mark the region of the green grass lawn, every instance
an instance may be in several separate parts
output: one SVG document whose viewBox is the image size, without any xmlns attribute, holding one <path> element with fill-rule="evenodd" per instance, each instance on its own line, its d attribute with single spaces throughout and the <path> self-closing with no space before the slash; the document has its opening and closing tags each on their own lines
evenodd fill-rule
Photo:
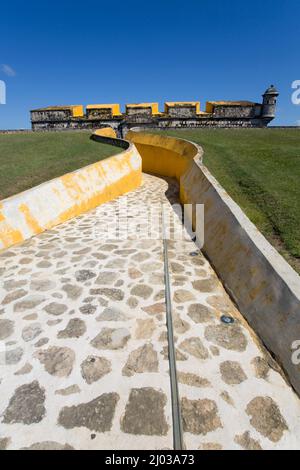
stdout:
<svg viewBox="0 0 300 470">
<path fill-rule="evenodd" d="M 300 274 L 300 129 L 200 129 L 192 130 L 167 131 L 168 135 L 184 138 L 200 144 L 204 149 L 204 163 L 220 183 L 268 239 Z"/>
<path fill-rule="evenodd" d="M 0 134 L 0 200 L 49 180 L 120 152 L 122 150 L 115 147 L 90 140 L 90 132 L 85 132 L 76 131 L 72 132 L 35 133 L 19 134 Z"/>
</svg>

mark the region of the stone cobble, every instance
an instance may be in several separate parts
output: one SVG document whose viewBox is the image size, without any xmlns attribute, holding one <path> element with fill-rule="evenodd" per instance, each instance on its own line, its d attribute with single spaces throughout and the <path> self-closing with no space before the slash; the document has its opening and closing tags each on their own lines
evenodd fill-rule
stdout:
<svg viewBox="0 0 300 470">
<path fill-rule="evenodd" d="M 178 188 L 176 183 L 145 174 L 143 185 L 137 190 L 5 251 L 0 254 L 0 422 L 0 449 L 172 449 L 173 440 L 164 283 L 163 252 L 159 220 L 153 228 L 152 238 L 140 236 L 133 230 L 122 237 L 122 233 L 115 234 L 113 219 L 123 205 L 127 204 L 129 217 L 142 227 L 147 224 L 147 208 L 152 207 L 159 217 L 160 207 L 154 205 L 163 202 L 166 211 L 173 215 L 172 203 L 178 203 Z M 210 265 L 200 251 L 196 256 L 189 255 L 198 249 L 191 239 L 169 239 L 168 244 L 178 376 L 185 444 L 187 449 L 242 449 L 300 448 L 300 402 L 228 296 Z M 235 321 L 229 325 L 221 322 L 222 315 L 231 316 Z M 181 221 L 175 218 L 172 227 L 181 226 Z"/>
</svg>

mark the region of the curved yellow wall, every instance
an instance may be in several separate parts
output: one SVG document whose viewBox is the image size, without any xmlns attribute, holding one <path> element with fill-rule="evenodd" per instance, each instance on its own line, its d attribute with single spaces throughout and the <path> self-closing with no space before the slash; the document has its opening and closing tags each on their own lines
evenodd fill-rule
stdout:
<svg viewBox="0 0 300 470">
<path fill-rule="evenodd" d="M 142 157 L 142 167 L 144 172 L 152 173 L 172 177 L 176 177 L 179 181 L 181 176 L 185 173 L 193 161 L 193 158 L 200 154 L 202 151 L 197 145 L 185 140 L 168 137 L 158 134 L 152 134 L 140 132 L 130 131 L 126 134 L 126 139 L 134 143 Z"/>
<path fill-rule="evenodd" d="M 7 248 L 45 230 L 49 229 L 99 205 L 137 188 L 141 183 L 141 158 L 135 146 L 128 144 L 128 149 L 118 154 L 75 171 L 54 179 L 4 200 L 0 201 L 0 249 Z M 115 138 L 115 132 L 111 129 L 108 133 Z M 102 133 L 106 129 L 101 129 L 97 136 L 101 138 Z M 107 133 L 104 141 L 108 143 Z"/>
</svg>

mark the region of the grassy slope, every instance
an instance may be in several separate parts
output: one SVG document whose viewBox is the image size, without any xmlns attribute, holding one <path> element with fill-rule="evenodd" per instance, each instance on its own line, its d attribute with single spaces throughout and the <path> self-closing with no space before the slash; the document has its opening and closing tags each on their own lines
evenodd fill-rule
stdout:
<svg viewBox="0 0 300 470">
<path fill-rule="evenodd" d="M 232 197 L 242 208 L 268 239 L 281 253 L 300 274 L 300 130 L 288 129 L 200 129 L 194 130 L 167 131 L 168 135 L 172 135 L 191 140 L 203 146 L 204 150 L 204 163 Z"/>
<path fill-rule="evenodd" d="M 0 135 L 0 200 L 46 181 L 105 158 L 120 152 L 121 149 L 108 145 L 92 141 L 88 132 L 77 132 L 13 134 L 4 134 Z"/>
</svg>

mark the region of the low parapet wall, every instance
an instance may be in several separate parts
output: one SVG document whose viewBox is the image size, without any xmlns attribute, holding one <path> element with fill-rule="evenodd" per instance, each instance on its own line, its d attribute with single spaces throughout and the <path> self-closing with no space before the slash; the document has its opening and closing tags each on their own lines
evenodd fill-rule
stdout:
<svg viewBox="0 0 300 470">
<path fill-rule="evenodd" d="M 294 341 L 300 341 L 300 277 L 269 243 L 251 222 L 240 208 L 219 184 L 202 163 L 202 149 L 195 144 L 179 139 L 153 134 L 140 133 L 131 131 L 125 136 L 136 145 L 142 157 L 144 171 L 169 176 L 175 176 L 180 183 L 180 195 L 182 203 L 204 204 L 205 219 L 204 224 L 205 240 L 203 250 L 210 260 L 221 279 L 242 313 L 267 347 L 275 356 L 285 371 L 296 391 L 300 396 L 300 366 L 292 362 L 293 346 Z M 163 161 L 167 155 L 168 165 Z"/>
<path fill-rule="evenodd" d="M 142 167 L 144 172 L 159 174 L 159 175 L 171 177 L 176 177 L 179 181 L 181 176 L 185 173 L 192 162 L 194 157 L 195 158 L 202 156 L 202 149 L 195 144 L 186 140 L 167 137 L 160 134 L 150 134 L 142 132 L 138 132 L 135 130 L 131 130 L 126 135 L 126 139 L 134 143 L 142 157 Z"/>
<path fill-rule="evenodd" d="M 112 127 L 104 127 L 99 129 L 98 129 L 93 133 L 92 137 L 96 137 L 95 141 L 96 139 L 97 141 L 97 137 L 103 137 L 116 138 L 117 136 L 116 132 L 115 131 Z M 121 142 L 125 142 L 126 141 L 122 141 L 119 139 Z"/>
<path fill-rule="evenodd" d="M 21 242 L 35 235 L 53 227 L 115 198 L 138 187 L 141 183 L 141 158 L 135 146 L 126 141 L 101 135 L 102 128 L 93 138 L 98 141 L 118 146 L 126 150 L 118 154 L 49 181 L 6 199 L 0 202 L 0 250 Z"/>
</svg>

